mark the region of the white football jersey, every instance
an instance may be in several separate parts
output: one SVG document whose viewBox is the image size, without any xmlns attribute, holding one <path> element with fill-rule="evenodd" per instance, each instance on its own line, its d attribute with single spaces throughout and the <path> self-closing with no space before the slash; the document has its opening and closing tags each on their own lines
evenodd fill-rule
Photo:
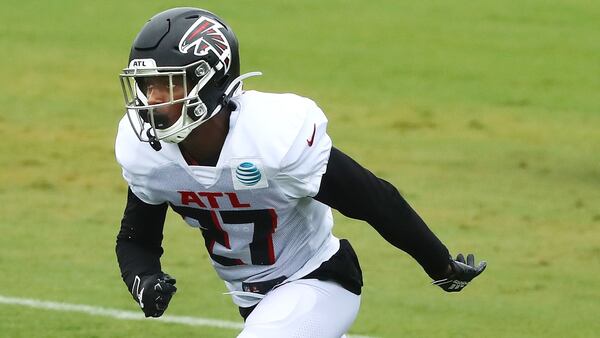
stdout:
<svg viewBox="0 0 600 338">
<path fill-rule="evenodd" d="M 123 176 L 137 197 L 149 204 L 169 203 L 174 210 L 183 216 L 188 225 L 200 229 L 216 272 L 225 282 L 237 305 L 247 307 L 259 302 L 255 294 L 243 292 L 242 282 L 250 283 L 283 278 L 287 281 L 296 280 L 316 269 L 339 249 L 339 240 L 332 235 L 333 218 L 329 207 L 311 198 L 317 194 L 322 176 L 325 172 L 331 148 L 331 140 L 326 132 L 327 120 L 323 113 L 313 101 L 293 94 L 275 94 L 247 91 L 234 98 L 238 108 L 230 114 L 230 127 L 216 167 L 191 166 L 186 163 L 177 144 L 162 142 L 162 150 L 156 152 L 149 145 L 138 140 L 126 116 L 121 120 L 115 146 L 117 160 L 123 168 Z"/>
</svg>

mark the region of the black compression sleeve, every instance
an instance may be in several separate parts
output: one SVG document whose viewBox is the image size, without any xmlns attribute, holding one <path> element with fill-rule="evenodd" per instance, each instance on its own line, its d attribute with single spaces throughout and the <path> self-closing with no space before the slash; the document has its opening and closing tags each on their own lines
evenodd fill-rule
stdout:
<svg viewBox="0 0 600 338">
<path fill-rule="evenodd" d="M 393 185 L 377 177 L 348 156 L 336 148 L 332 148 L 326 172 L 322 178 L 320 189 L 315 199 L 339 211 L 345 216 L 366 221 L 374 228 L 391 244 L 411 255 L 433 279 L 444 278 L 447 274 L 449 263 L 449 254 L 448 250 L 404 199 Z"/>
<path fill-rule="evenodd" d="M 153 274 L 161 271 L 160 258 L 163 252 L 161 245 L 163 228 L 166 215 L 167 204 L 155 205 L 151 205 L 141 201 L 129 188 L 128 193 L 127 203 L 121 223 L 121 227 L 116 240 L 116 253 L 123 280 L 130 291 L 132 287 L 135 276 L 140 274 L 140 276 Z"/>
</svg>

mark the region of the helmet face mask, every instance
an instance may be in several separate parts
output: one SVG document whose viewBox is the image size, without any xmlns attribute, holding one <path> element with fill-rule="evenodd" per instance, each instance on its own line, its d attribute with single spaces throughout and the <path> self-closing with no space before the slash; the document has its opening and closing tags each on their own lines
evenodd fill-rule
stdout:
<svg viewBox="0 0 600 338">
<path fill-rule="evenodd" d="M 239 80 L 239 57 L 237 40 L 232 30 L 212 13 L 197 8 L 174 8 L 158 14 L 149 20 L 136 37 L 131 50 L 128 67 L 121 72 L 120 79 L 125 101 L 125 109 L 130 122 L 138 138 L 142 141 L 152 143 L 161 140 L 168 142 L 177 143 L 185 139 L 194 128 L 205 122 L 218 113 L 238 86 L 234 86 Z M 148 102 L 149 91 L 153 86 L 160 87 L 166 95 L 161 96 L 160 102 Z M 165 117 L 160 111 L 173 110 L 173 106 L 181 108 L 177 121 Z"/>
<path fill-rule="evenodd" d="M 215 69 L 210 69 L 205 61 L 201 60 L 182 67 L 156 67 L 153 59 L 132 60 L 129 67 L 124 69 L 120 76 L 121 85 L 125 101 L 126 112 L 136 134 L 141 141 L 148 142 L 155 140 L 163 140 L 169 142 L 177 143 L 184 139 L 192 129 L 204 122 L 210 117 L 206 106 L 198 95 L 199 91 L 211 80 L 215 73 Z M 164 86 L 169 96 L 159 103 L 151 104 L 148 100 L 148 92 L 152 86 Z M 178 121 L 169 122 L 157 112 L 172 105 L 181 106 Z M 188 75 L 190 69 L 197 74 L 203 74 L 195 84 L 190 89 Z M 220 104 L 214 110 L 221 109 Z M 217 112 L 213 110 L 211 117 Z M 147 66 L 142 67 L 138 66 L 143 64 Z"/>
</svg>

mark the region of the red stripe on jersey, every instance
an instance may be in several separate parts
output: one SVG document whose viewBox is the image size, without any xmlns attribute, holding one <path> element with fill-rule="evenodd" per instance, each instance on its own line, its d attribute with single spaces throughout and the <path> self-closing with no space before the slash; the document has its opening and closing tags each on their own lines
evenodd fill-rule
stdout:
<svg viewBox="0 0 600 338">
<path fill-rule="evenodd" d="M 268 235 L 268 241 L 267 239 L 268 246 L 269 262 L 273 265 L 276 261 L 273 243 L 272 236 L 277 226 L 277 220 L 278 222 L 277 215 L 274 209 L 269 209 L 269 213 L 271 217 L 271 231 Z"/>
<path fill-rule="evenodd" d="M 224 231 L 220 224 L 219 220 L 215 211 L 211 209 L 210 213 L 214 224 L 217 229 L 223 236 L 224 243 L 223 244 L 226 248 L 231 249 L 231 247 L 228 234 L 226 231 Z"/>
</svg>

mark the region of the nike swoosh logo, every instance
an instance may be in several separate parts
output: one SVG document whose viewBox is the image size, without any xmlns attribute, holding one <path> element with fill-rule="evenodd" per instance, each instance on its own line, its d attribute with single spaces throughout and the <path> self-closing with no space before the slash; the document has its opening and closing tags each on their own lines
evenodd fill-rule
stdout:
<svg viewBox="0 0 600 338">
<path fill-rule="evenodd" d="M 308 145 L 310 148 L 313 144 L 315 136 L 316 130 L 316 124 L 314 124 L 313 131 L 311 138 L 310 138 L 306 140 L 308 144 Z"/>
</svg>

